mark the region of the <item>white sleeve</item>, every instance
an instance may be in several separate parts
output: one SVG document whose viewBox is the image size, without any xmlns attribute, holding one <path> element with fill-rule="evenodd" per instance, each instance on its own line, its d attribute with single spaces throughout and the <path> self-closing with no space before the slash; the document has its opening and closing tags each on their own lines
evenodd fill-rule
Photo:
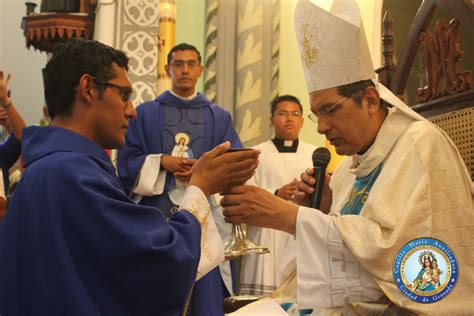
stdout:
<svg viewBox="0 0 474 316">
<path fill-rule="evenodd" d="M 166 178 L 166 171 L 161 169 L 160 165 L 161 163 L 161 158 L 163 154 L 152 154 L 147 156 L 140 171 L 138 178 L 138 182 L 133 190 L 133 194 L 141 196 L 151 196 L 158 195 L 162 194 L 164 189 Z"/>
<path fill-rule="evenodd" d="M 193 214 L 201 224 L 201 253 L 196 280 L 198 280 L 207 273 L 216 267 L 225 260 L 224 255 L 224 245 L 216 226 L 214 218 L 210 209 L 210 205 L 204 193 L 197 186 L 189 186 L 187 189 L 182 202 L 179 208 L 181 210 L 186 210 Z"/>
<path fill-rule="evenodd" d="M 311 309 L 315 310 L 343 306 L 350 302 L 359 301 L 373 301 L 378 299 L 383 293 L 368 271 L 362 267 L 347 247 L 336 228 L 334 216 L 324 214 L 318 210 L 305 207 L 300 207 L 298 211 L 296 228 L 297 258 L 297 289 L 298 305 L 300 309 Z"/>
<path fill-rule="evenodd" d="M 221 208 L 220 201 L 224 197 L 218 194 L 214 194 L 209 197 L 208 200 L 210 204 L 212 213 L 220 236 L 223 241 L 227 241 L 228 240 L 232 230 L 232 224 L 226 223 L 224 219 L 222 206 Z M 219 265 L 221 276 L 226 287 L 230 294 L 234 295 L 232 287 L 232 275 L 230 265 L 230 261 L 225 261 Z"/>
</svg>

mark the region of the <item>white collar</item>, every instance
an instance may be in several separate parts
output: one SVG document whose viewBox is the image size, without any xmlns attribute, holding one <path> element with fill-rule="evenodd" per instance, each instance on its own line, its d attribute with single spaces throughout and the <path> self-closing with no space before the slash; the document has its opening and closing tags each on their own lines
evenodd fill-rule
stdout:
<svg viewBox="0 0 474 316">
<path fill-rule="evenodd" d="M 189 101 L 193 99 L 197 96 L 197 92 L 193 92 L 195 93 L 187 97 L 183 97 L 178 95 L 171 90 L 169 90 L 171 94 L 182 100 Z"/>
</svg>

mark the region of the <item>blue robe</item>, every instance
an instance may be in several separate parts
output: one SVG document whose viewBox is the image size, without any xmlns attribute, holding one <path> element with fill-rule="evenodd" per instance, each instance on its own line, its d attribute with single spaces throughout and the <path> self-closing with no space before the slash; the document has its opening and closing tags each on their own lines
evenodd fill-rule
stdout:
<svg viewBox="0 0 474 316">
<path fill-rule="evenodd" d="M 188 145 L 191 149 L 195 158 L 199 158 L 201 154 L 226 141 L 230 141 L 233 148 L 241 148 L 242 145 L 234 128 L 229 112 L 208 100 L 204 95 L 199 93 L 195 98 L 189 101 L 183 100 L 166 91 L 153 101 L 145 103 L 137 107 L 137 118 L 131 121 L 126 137 L 126 144 L 118 151 L 118 169 L 119 175 L 128 195 L 136 183 L 138 175 L 147 155 L 164 153 L 170 155 L 175 143 L 174 135 L 179 132 L 185 132 L 191 137 Z M 205 276 L 194 286 L 192 304 L 192 315 L 223 315 L 222 303 L 226 293 L 218 268 L 215 268 Z M 168 190 L 174 186 L 174 176 L 168 172 L 163 195 L 143 197 L 139 204 L 159 207 L 168 216 L 173 205 L 168 196 Z"/>
<path fill-rule="evenodd" d="M 2 171 L 5 191 L 5 195 L 8 193 L 9 183 L 9 170 L 12 165 L 17 161 L 21 154 L 21 142 L 15 138 L 13 134 L 7 138 L 7 140 L 0 144 L 0 167 Z"/>
<path fill-rule="evenodd" d="M 136 205 L 126 195 L 109 158 L 101 147 L 95 143 L 69 130 L 51 126 L 47 127 L 29 127 L 24 130 L 23 146 L 26 169 L 12 199 L 5 219 L 0 225 L 0 314 L 5 316 L 44 315 L 92 316 L 99 315 L 181 315 L 195 279 L 200 256 L 200 223 L 187 211 L 179 211 L 167 221 L 162 213 L 151 207 Z"/>
</svg>

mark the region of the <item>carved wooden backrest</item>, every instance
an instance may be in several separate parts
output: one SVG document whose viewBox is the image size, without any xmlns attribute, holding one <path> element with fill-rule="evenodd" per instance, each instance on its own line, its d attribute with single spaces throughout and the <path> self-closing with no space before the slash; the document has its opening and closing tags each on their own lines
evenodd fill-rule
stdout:
<svg viewBox="0 0 474 316">
<path fill-rule="evenodd" d="M 474 85 L 471 71 L 462 69 L 459 63 L 463 58 L 474 58 L 474 56 L 465 56 L 459 34 L 461 29 L 474 37 L 474 2 L 470 0 L 424 0 L 421 5 L 411 25 L 407 39 L 399 56 L 397 66 L 393 61 L 393 20 L 389 14 L 385 14 L 383 24 L 384 65 L 376 70 L 379 74 L 379 80 L 392 90 L 398 96 L 404 96 L 409 74 L 415 58 L 418 53 L 423 53 L 423 62 L 427 79 L 426 86 L 418 88 L 416 97 L 418 104 L 412 106 L 413 109 L 439 126 L 450 136 L 458 148 L 474 181 Z M 449 23 L 442 20 L 436 21 L 433 32 L 427 29 L 430 24 L 438 7 L 450 13 L 453 18 Z"/>
</svg>

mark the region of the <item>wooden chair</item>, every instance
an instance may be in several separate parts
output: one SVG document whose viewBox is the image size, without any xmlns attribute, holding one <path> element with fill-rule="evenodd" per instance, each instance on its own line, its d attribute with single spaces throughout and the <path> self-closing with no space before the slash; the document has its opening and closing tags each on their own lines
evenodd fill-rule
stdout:
<svg viewBox="0 0 474 316">
<path fill-rule="evenodd" d="M 419 49 L 423 47 L 423 62 L 426 73 L 427 85 L 418 89 L 416 97 L 418 104 L 411 106 L 414 110 L 442 128 L 452 139 L 458 148 L 464 160 L 473 180 L 474 180 L 474 87 L 471 71 L 462 69 L 459 63 L 463 58 L 473 58 L 473 56 L 465 56 L 460 41 L 460 33 L 461 29 L 474 37 L 474 3 L 470 1 L 424 0 L 421 5 L 411 25 L 407 39 L 399 56 L 397 66 L 393 60 L 394 51 L 393 44 L 393 20 L 387 12 L 383 20 L 383 45 L 384 65 L 375 71 L 379 74 L 379 81 L 386 85 L 397 95 L 403 98 L 406 89 L 408 77 Z M 452 20 L 448 23 L 442 20 L 436 21 L 433 32 L 428 29 L 438 8 L 441 8 L 452 16 Z"/>
</svg>

